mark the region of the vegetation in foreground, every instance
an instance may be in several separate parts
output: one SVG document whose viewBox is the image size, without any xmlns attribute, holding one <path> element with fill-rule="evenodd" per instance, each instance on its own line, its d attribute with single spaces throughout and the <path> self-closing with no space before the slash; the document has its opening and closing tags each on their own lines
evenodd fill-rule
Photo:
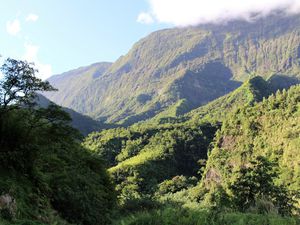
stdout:
<svg viewBox="0 0 300 225">
<path fill-rule="evenodd" d="M 70 126 L 70 116 L 56 105 L 51 104 L 46 108 L 39 108 L 35 106 L 36 91 L 52 91 L 53 89 L 48 82 L 43 82 L 34 76 L 35 72 L 32 66 L 26 62 L 8 59 L 2 67 L 4 77 L 1 81 L 0 100 L 0 218 L 5 219 L 7 224 L 35 224 L 30 222 L 16 222 L 22 219 L 38 221 L 36 224 L 66 224 L 70 223 L 81 224 L 108 224 L 110 220 L 109 215 L 115 203 L 114 188 L 104 167 L 102 159 L 86 150 L 80 145 L 81 135 Z"/>
<path fill-rule="evenodd" d="M 299 218 L 288 218 L 270 214 L 266 215 L 251 213 L 227 212 L 223 212 L 217 213 L 203 209 L 199 209 L 193 210 L 189 209 L 185 209 L 174 206 L 172 207 L 170 206 L 165 208 L 149 211 L 145 211 L 134 214 L 123 218 L 119 220 L 114 222 L 113 225 L 172 225 L 176 224 L 181 225 L 246 225 L 244 224 L 251 225 L 299 225 L 300 221 Z"/>
<path fill-rule="evenodd" d="M 173 119 L 162 117 L 134 125 L 128 128 L 118 128 L 91 134 L 85 139 L 84 146 L 105 158 L 111 168 L 109 170 L 116 184 L 121 210 L 124 216 L 133 212 L 138 212 L 122 220 L 124 224 L 180 224 L 173 221 L 180 221 L 173 216 L 168 218 L 156 216 L 157 212 L 163 214 L 169 203 L 177 210 L 186 210 L 187 215 L 194 210 L 198 212 L 200 208 L 217 215 L 215 219 L 221 216 L 232 222 L 208 220 L 211 224 L 233 223 L 241 224 L 253 217 L 253 221 L 260 222 L 264 224 L 289 224 L 298 223 L 296 219 L 288 218 L 293 215 L 299 216 L 299 162 L 300 86 L 293 86 L 288 90 L 278 91 L 272 94 L 273 84 L 257 77 L 246 82 L 243 86 L 232 93 L 194 111 L 181 118 Z M 200 222 L 186 222 L 192 224 L 204 222 L 199 219 Z M 161 207 L 158 211 L 152 210 Z M 190 169 L 186 167 L 192 165 Z"/>
<path fill-rule="evenodd" d="M 53 91 L 52 87 L 34 76 L 35 71 L 29 63 L 8 59 L 2 67 L 4 78 L 1 82 L 0 132 L 0 223 L 22 225 L 60 224 L 65 225 L 71 224 L 94 225 L 100 224 L 129 225 L 159 225 L 178 224 L 183 225 L 222 224 L 299 224 L 299 151 L 300 85 L 269 96 L 268 84 L 260 78 L 255 78 L 245 83 L 241 88 L 201 109 L 196 110 L 181 118 L 169 121 L 162 118 L 134 125 L 128 128 L 118 128 L 92 133 L 81 144 L 82 136 L 70 126 L 70 116 L 58 106 L 51 104 L 46 108 L 40 108 L 35 105 L 36 91 Z M 219 106 L 209 117 L 203 114 L 204 110 L 210 109 L 214 104 Z"/>
</svg>

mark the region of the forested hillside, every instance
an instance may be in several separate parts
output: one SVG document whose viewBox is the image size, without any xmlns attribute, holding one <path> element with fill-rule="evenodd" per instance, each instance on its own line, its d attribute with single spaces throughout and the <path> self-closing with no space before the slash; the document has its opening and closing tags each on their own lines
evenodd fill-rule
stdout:
<svg viewBox="0 0 300 225">
<path fill-rule="evenodd" d="M 70 126 L 70 115 L 56 105 L 51 104 L 46 108 L 40 108 L 35 106 L 36 91 L 52 91 L 53 89 L 48 82 L 43 82 L 35 76 L 35 69 L 26 62 L 8 59 L 0 69 L 4 76 L 1 80 L 0 93 L 0 172 L 1 176 L 0 183 L 0 224 L 17 224 L 21 225 L 30 224 L 108 224 L 110 220 L 109 215 L 116 203 L 114 188 L 105 168 L 104 163 L 100 157 L 93 154 L 80 145 L 81 134 Z"/>
<path fill-rule="evenodd" d="M 167 29 L 155 32 L 137 42 L 127 54 L 121 57 L 114 64 L 98 64 L 48 79 L 60 92 L 46 95 L 51 100 L 61 105 L 91 116 L 95 119 L 122 123 L 126 125 L 155 116 L 158 113 L 179 101 L 185 101 L 184 113 L 190 110 L 226 94 L 240 86 L 242 82 L 255 75 L 263 76 L 265 78 L 275 75 L 284 77 L 289 76 L 296 82 L 299 77 L 299 51 L 300 39 L 299 30 L 300 24 L 299 15 L 285 16 L 279 13 L 250 22 L 242 21 L 233 21 L 226 24 L 209 24 L 193 27 Z"/>
<path fill-rule="evenodd" d="M 177 221 L 168 217 L 177 213 L 183 218 L 188 217 L 187 222 L 181 224 L 197 224 L 204 218 L 209 217 L 206 212 L 198 212 L 201 207 L 207 209 L 217 207 L 221 214 L 228 210 L 234 214 L 228 216 L 232 221 L 236 217 L 241 221 L 254 219 L 251 215 L 236 215 L 235 212 L 270 213 L 291 215 L 298 206 L 298 194 L 299 188 L 297 170 L 299 166 L 299 113 L 300 95 L 299 86 L 292 87 L 287 91 L 273 93 L 273 84 L 258 76 L 245 82 L 241 87 L 229 94 L 191 112 L 181 117 L 160 117 L 136 124 L 128 128 L 113 129 L 89 135 L 84 142 L 84 146 L 103 157 L 110 167 L 109 172 L 115 180 L 119 201 L 125 212 L 139 211 L 145 207 L 148 211 L 163 205 L 160 210 L 146 213 L 139 213 L 131 219 L 123 219 L 130 224 L 137 224 L 142 221 L 146 224 L 168 224 Z M 239 171 L 245 167 L 251 167 L 252 160 L 254 165 L 261 163 L 267 168 L 263 179 L 271 179 L 266 192 L 251 201 L 251 210 L 240 207 L 235 201 L 240 192 L 234 194 L 230 187 L 235 182 L 234 178 L 239 177 Z M 275 189 L 287 203 L 277 202 L 279 196 L 267 196 Z M 176 212 L 167 205 L 175 203 Z M 250 180 L 248 185 L 261 185 Z M 263 157 L 262 162 L 254 160 L 258 157 Z M 267 217 L 261 217 L 268 221 Z M 223 224 L 221 219 L 218 223 Z M 294 208 L 289 204 L 294 204 Z M 195 220 L 190 219 L 195 216 Z"/>
<path fill-rule="evenodd" d="M 289 190 L 299 193 L 300 187 L 300 175 L 299 171 L 300 157 L 300 86 L 295 86 L 286 91 L 278 92 L 262 102 L 251 107 L 242 107 L 229 115 L 223 123 L 221 129 L 217 132 L 214 146 L 209 156 L 202 184 L 209 189 L 210 186 L 219 185 L 226 189 L 232 185 L 239 176 L 238 171 L 242 168 L 247 168 L 252 160 L 262 156 L 274 164 L 272 168 L 278 175 L 274 181 L 277 185 L 283 186 Z M 299 204 L 299 198 L 295 198 L 296 202 Z"/>
</svg>

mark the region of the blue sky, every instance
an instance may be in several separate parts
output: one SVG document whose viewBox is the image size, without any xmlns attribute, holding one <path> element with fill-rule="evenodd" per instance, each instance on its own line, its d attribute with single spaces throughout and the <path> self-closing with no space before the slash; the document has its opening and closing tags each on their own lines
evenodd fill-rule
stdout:
<svg viewBox="0 0 300 225">
<path fill-rule="evenodd" d="M 142 20 L 148 24 L 137 22 L 138 14 L 148 9 L 148 2 L 144 0 L 53 0 L 49 1 L 39 0 L 0 0 L 1 4 L 0 13 L 0 34 L 1 38 L 0 47 L 0 53 L 4 58 L 9 57 L 24 59 L 31 61 L 35 61 L 41 71 L 49 77 L 49 73 L 57 74 L 75 68 L 96 62 L 105 61 L 114 61 L 120 56 L 128 51 L 135 42 L 153 31 L 169 26 L 164 23 L 153 23 L 152 18 L 143 17 Z"/>
</svg>

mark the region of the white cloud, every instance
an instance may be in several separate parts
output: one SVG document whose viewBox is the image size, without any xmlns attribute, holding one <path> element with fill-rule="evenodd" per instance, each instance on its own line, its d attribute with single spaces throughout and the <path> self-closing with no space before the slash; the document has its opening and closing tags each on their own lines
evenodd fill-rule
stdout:
<svg viewBox="0 0 300 225">
<path fill-rule="evenodd" d="M 20 22 L 18 19 L 16 19 L 12 21 L 7 21 L 6 25 L 6 29 L 9 34 L 14 36 L 18 34 L 19 33 L 21 29 Z"/>
<path fill-rule="evenodd" d="M 39 16 L 35 14 L 34 14 L 30 13 L 32 14 L 28 14 L 26 18 L 26 21 L 29 22 L 34 22 L 38 20 Z"/>
<path fill-rule="evenodd" d="M 258 13 L 262 15 L 266 15 L 275 10 L 284 10 L 287 12 L 291 12 L 295 13 L 300 11 L 300 0 L 148 0 L 150 5 L 150 12 L 158 22 L 169 23 L 179 26 L 194 25 L 201 23 L 227 21 L 231 19 L 242 18 L 249 19 L 253 13 Z"/>
<path fill-rule="evenodd" d="M 37 59 L 37 55 L 39 50 L 39 46 L 34 45 L 26 43 L 24 45 L 25 49 L 25 53 L 23 57 L 26 60 L 32 62 L 32 61 L 36 61 Z"/>
<path fill-rule="evenodd" d="M 153 18 L 152 17 L 149 13 L 142 12 L 138 15 L 137 22 L 144 24 L 150 24 L 154 22 Z"/>
<path fill-rule="evenodd" d="M 37 68 L 39 72 L 38 73 L 38 77 L 44 80 L 48 78 L 53 75 L 52 68 L 53 67 L 49 64 L 47 64 L 37 63 Z"/>
<path fill-rule="evenodd" d="M 23 60 L 27 60 L 26 61 L 35 63 L 35 67 L 38 69 L 38 73 L 37 76 L 42 79 L 44 80 L 48 78 L 52 75 L 52 66 L 49 64 L 45 64 L 41 62 L 40 61 L 38 58 L 39 46 L 26 43 L 25 42 L 24 48 L 25 46 L 25 53 L 23 57 L 22 56 Z"/>
</svg>

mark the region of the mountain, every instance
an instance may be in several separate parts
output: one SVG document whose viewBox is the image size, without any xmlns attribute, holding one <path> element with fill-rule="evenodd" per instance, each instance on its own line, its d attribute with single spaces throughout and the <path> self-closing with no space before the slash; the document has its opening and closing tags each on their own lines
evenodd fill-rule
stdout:
<svg viewBox="0 0 300 225">
<path fill-rule="evenodd" d="M 69 71 L 59 75 L 55 75 L 49 78 L 48 80 L 53 86 L 59 90 L 55 92 L 46 92 L 42 94 L 47 97 L 47 98 L 59 105 L 74 109 L 76 111 L 81 113 L 85 113 L 89 111 L 92 111 L 95 103 L 93 102 L 92 97 L 97 98 L 96 94 L 88 91 L 90 86 L 93 85 L 94 80 L 98 77 L 102 75 L 109 67 L 112 64 L 107 62 L 103 62 L 101 63 L 96 63 L 86 67 L 81 67 L 77 69 Z M 86 109 L 86 111 L 78 110 L 82 104 L 89 105 L 89 108 Z"/>
<path fill-rule="evenodd" d="M 152 118 L 140 124 L 148 124 L 157 125 L 167 123 L 180 123 L 185 122 L 197 124 L 205 122 L 214 123 L 222 122 L 226 118 L 227 114 L 244 105 L 252 105 L 257 102 L 262 101 L 262 99 L 279 90 L 287 89 L 292 86 L 297 84 L 300 81 L 296 78 L 285 76 L 274 75 L 266 80 L 259 76 L 254 77 L 246 81 L 238 88 L 232 92 L 193 110 L 189 111 L 185 100 L 181 100 L 176 103 Z"/>
<path fill-rule="evenodd" d="M 267 17 L 257 19 L 251 22 L 241 21 L 233 21 L 226 24 L 207 24 L 194 27 L 165 29 L 151 34 L 137 42 L 127 54 L 111 64 L 97 64 L 52 77 L 48 80 L 61 91 L 46 96 L 51 100 L 63 106 L 71 108 L 81 113 L 89 115 L 96 119 L 122 123 L 126 125 L 152 117 L 181 100 L 185 102 L 186 111 L 207 103 L 230 92 L 240 86 L 241 82 L 255 75 L 263 76 L 265 78 L 275 75 L 293 77 L 297 83 L 300 76 L 300 15 L 286 16 L 278 13 Z"/>
<path fill-rule="evenodd" d="M 126 198 L 126 193 L 135 196 L 140 196 L 154 193 L 160 182 L 171 179 L 176 176 L 184 175 L 188 177 L 195 176 L 199 176 L 199 160 L 206 160 L 210 144 L 213 142 L 216 132 L 220 126 L 219 123 L 226 119 L 230 114 L 242 106 L 251 106 L 267 97 L 271 94 L 271 84 L 260 77 L 255 77 L 243 83 L 241 87 L 226 95 L 215 100 L 207 105 L 198 108 L 184 116 L 170 121 L 162 117 L 159 123 L 157 123 L 157 118 L 135 124 L 126 128 L 109 129 L 104 131 L 91 133 L 85 140 L 83 145 L 91 151 L 101 156 L 107 163 L 110 168 L 109 171 L 114 178 L 117 185 L 117 189 L 121 191 L 120 198 Z M 133 191 L 128 189 L 132 184 L 136 187 Z"/>
<path fill-rule="evenodd" d="M 103 129 L 113 128 L 117 126 L 115 125 L 102 123 L 104 122 L 97 121 L 87 116 L 81 114 L 71 109 L 64 107 L 61 108 L 70 115 L 72 120 L 71 124 L 72 126 L 73 127 L 77 129 L 85 136 L 94 131 L 99 131 Z M 42 95 L 38 95 L 38 104 L 43 107 L 48 107 L 48 106 L 51 102 L 51 101 Z"/>
<path fill-rule="evenodd" d="M 299 137 L 300 127 L 300 85 L 291 87 L 288 91 L 279 91 L 261 102 L 252 106 L 243 107 L 229 114 L 223 122 L 221 129 L 217 132 L 213 147 L 209 155 L 201 186 L 208 190 L 215 185 L 221 186 L 227 191 L 233 181 L 237 179 L 236 172 L 241 168 L 247 168 L 252 160 L 262 156 L 272 162 L 276 163 L 273 169 L 280 175 L 276 179 L 276 184 L 285 186 L 289 191 L 295 191 L 294 198 L 299 200 L 296 193 L 300 191 L 300 174 L 299 170 L 300 156 L 300 141 Z"/>
<path fill-rule="evenodd" d="M 279 200 L 286 198 L 287 193 L 293 193 L 290 201 L 284 206 L 299 208 L 296 202 L 300 200 L 297 194 L 300 188 L 299 177 L 299 163 L 300 85 L 274 92 L 274 78 L 266 81 L 260 77 L 255 77 L 244 82 L 240 87 L 228 94 L 217 99 L 186 114 L 181 117 L 168 121 L 168 117 L 140 122 L 126 128 L 111 129 L 90 134 L 83 142 L 83 146 L 104 159 L 109 167 L 109 172 L 114 180 L 120 203 L 127 216 L 129 212 L 138 212 L 133 216 L 128 217 L 128 224 L 139 224 L 143 221 L 153 221 L 159 217 L 157 224 L 163 224 L 168 215 L 174 215 L 180 214 L 179 220 L 185 216 L 192 218 L 196 218 L 207 210 L 194 212 L 201 205 L 202 209 L 209 208 L 215 213 L 216 208 L 221 211 L 217 213 L 218 218 L 225 214 L 225 219 L 215 224 L 224 224 L 224 221 L 247 221 L 260 218 L 250 213 L 259 213 L 262 221 L 269 221 L 268 216 L 280 213 L 290 213 L 290 207 L 286 212 L 282 205 L 275 205 L 277 200 L 257 199 L 256 205 L 252 205 L 248 212 L 240 215 L 227 213 L 236 211 L 230 186 L 238 180 L 237 173 L 241 169 L 250 167 L 252 161 L 258 157 L 265 157 L 266 161 L 274 162 L 272 169 L 278 172 L 278 177 L 270 180 L 275 189 L 280 188 Z M 291 219 L 282 224 L 298 224 Z M 126 217 L 118 224 L 126 224 Z M 187 220 L 189 224 L 200 224 Z M 275 221 L 280 219 L 276 218 L 270 219 Z M 171 214 L 169 210 L 168 205 L 172 210 Z M 267 224 L 279 224 L 277 222 Z M 147 213 L 145 218 L 145 208 Z M 213 224 L 209 222 L 203 224 Z"/>
<path fill-rule="evenodd" d="M 269 96 L 273 91 L 274 93 L 272 81 L 266 81 L 261 77 L 257 76 L 246 81 L 238 88 L 232 92 L 206 104 L 206 105 L 199 107 L 187 113 L 181 113 L 186 111 L 185 102 L 181 101 L 173 105 L 166 110 L 158 114 L 154 117 L 146 122 L 147 123 L 157 124 L 185 122 L 197 124 L 205 122 L 216 123 L 220 122 L 226 117 L 228 113 L 239 107 L 243 105 L 250 105 L 262 100 L 265 97 Z M 284 80 L 287 78 L 283 78 Z"/>
</svg>

